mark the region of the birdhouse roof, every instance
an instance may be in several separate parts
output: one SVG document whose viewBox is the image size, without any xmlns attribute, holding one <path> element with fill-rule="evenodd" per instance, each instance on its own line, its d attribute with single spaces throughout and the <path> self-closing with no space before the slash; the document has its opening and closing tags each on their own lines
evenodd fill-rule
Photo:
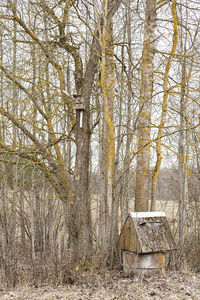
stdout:
<svg viewBox="0 0 200 300">
<path fill-rule="evenodd" d="M 121 232 L 117 245 L 118 249 L 141 253 L 163 252 L 175 250 L 177 249 L 166 217 L 165 212 L 130 212 L 128 215 L 124 225 Z"/>
</svg>

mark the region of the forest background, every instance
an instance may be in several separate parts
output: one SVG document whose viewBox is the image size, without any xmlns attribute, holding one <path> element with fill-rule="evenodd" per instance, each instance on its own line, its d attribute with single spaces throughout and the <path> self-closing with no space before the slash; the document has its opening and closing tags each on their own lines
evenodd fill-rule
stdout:
<svg viewBox="0 0 200 300">
<path fill-rule="evenodd" d="M 199 147 L 200 133 L 200 87 L 199 18 L 200 10 L 198 1 L 138 0 L 101 0 L 63 0 L 43 1 L 2 0 L 0 6 L 0 161 L 1 166 L 0 195 L 0 247 L 1 285 L 14 286 L 25 278 L 30 282 L 38 283 L 46 279 L 61 282 L 69 275 L 72 267 L 76 269 L 117 265 L 121 260 L 121 254 L 116 248 L 117 239 L 129 211 L 165 210 L 179 249 L 176 253 L 169 256 L 169 264 L 175 268 L 180 268 L 186 264 L 195 271 L 200 271 L 200 184 L 200 151 Z"/>
</svg>

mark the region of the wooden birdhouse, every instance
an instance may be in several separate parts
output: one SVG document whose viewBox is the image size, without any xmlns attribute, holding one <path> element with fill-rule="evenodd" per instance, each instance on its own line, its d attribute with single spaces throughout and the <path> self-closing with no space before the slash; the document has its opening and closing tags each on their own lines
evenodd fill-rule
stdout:
<svg viewBox="0 0 200 300">
<path fill-rule="evenodd" d="M 83 100 L 83 99 L 80 94 L 75 94 L 73 95 L 75 100 L 74 101 L 74 106 L 76 110 L 77 120 L 79 124 L 79 127 L 82 128 L 83 126 L 83 113 L 85 109 L 85 104 Z"/>
<path fill-rule="evenodd" d="M 136 212 L 134 213 L 129 213 L 121 232 L 118 240 L 117 247 L 118 249 L 123 250 L 123 262 L 124 272 L 128 273 L 133 272 L 147 273 L 155 271 L 158 272 L 165 272 L 165 252 L 170 251 L 177 250 L 166 216 L 164 212 Z"/>
<path fill-rule="evenodd" d="M 74 106 L 76 110 L 85 110 L 85 105 L 83 101 L 83 99 L 80 94 L 75 94 L 73 95 L 75 100 L 74 101 Z"/>
</svg>

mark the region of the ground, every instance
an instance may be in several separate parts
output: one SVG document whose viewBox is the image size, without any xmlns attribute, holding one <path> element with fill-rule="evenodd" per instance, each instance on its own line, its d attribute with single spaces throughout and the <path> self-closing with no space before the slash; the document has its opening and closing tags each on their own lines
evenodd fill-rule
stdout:
<svg viewBox="0 0 200 300">
<path fill-rule="evenodd" d="M 169 300 L 184 299 L 200 299 L 200 274 L 189 272 L 182 272 L 169 271 L 164 275 L 144 276 L 140 275 L 125 275 L 122 271 L 107 271 L 99 273 L 93 272 L 95 273 L 86 272 L 79 278 L 73 282 L 55 287 L 51 285 L 43 286 L 39 288 L 27 286 L 18 287 L 12 290 L 4 290 L 0 292 L 0 299 L 29 300 L 40 299 L 44 300 L 69 299 L 81 300 L 92 299 L 100 300 L 106 299 L 110 300 L 113 299 L 148 299 L 165 299 Z"/>
</svg>

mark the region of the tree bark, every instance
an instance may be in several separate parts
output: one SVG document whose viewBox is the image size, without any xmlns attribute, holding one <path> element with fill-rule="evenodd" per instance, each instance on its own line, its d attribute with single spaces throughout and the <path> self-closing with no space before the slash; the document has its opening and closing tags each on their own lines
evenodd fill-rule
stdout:
<svg viewBox="0 0 200 300">
<path fill-rule="evenodd" d="M 138 143 L 137 150 L 138 148 L 137 163 L 136 179 L 135 198 L 135 211 L 148 211 L 148 202 L 150 198 L 150 191 L 149 187 L 150 181 L 150 147 L 149 143 L 151 138 L 150 136 L 151 132 L 151 109 L 152 103 L 153 83 L 154 61 L 154 56 L 155 48 L 154 50 L 155 28 L 156 4 L 156 0 L 146 0 L 144 31 L 143 51 L 142 58 L 142 62 L 141 89 L 139 111 L 138 134 Z"/>
<path fill-rule="evenodd" d="M 164 91 L 163 96 L 162 109 L 162 113 L 160 123 L 158 127 L 158 131 L 156 141 L 156 152 L 157 158 L 156 165 L 155 165 L 152 177 L 152 185 L 151 202 L 151 206 L 150 210 L 153 211 L 155 210 L 155 201 L 156 185 L 157 179 L 161 164 L 162 157 L 161 154 L 161 141 L 163 130 L 165 123 L 167 112 L 167 103 L 169 91 L 168 84 L 169 73 L 173 56 L 175 52 L 177 44 L 178 38 L 178 30 L 177 28 L 178 22 L 176 10 L 176 1 L 174 0 L 172 1 L 172 5 L 173 27 L 174 30 L 173 35 L 173 41 L 171 51 L 169 55 L 165 69 L 163 83 L 163 89 Z"/>
<path fill-rule="evenodd" d="M 99 38 L 99 31 L 97 28 L 94 33 L 93 39 L 91 47 L 90 58 L 89 58 L 81 89 L 81 96 L 86 108 L 83 112 L 83 127 L 79 127 L 80 121 L 80 116 L 81 112 L 77 109 L 76 114 L 76 159 L 74 176 L 75 196 L 75 200 L 73 205 L 72 214 L 73 218 L 71 231 L 75 252 L 75 256 L 78 258 L 86 258 L 90 256 L 92 252 L 92 230 L 91 209 L 91 205 L 89 189 L 89 163 L 90 159 L 89 155 L 90 143 L 90 98 L 92 90 L 94 78 L 96 73 L 101 53 L 101 50 Z M 118 8 L 121 1 L 117 0 L 112 3 L 112 4 L 108 12 L 107 21 L 109 22 Z"/>
<path fill-rule="evenodd" d="M 104 228 L 103 232 L 105 233 L 102 247 L 103 251 L 104 258 L 108 257 L 113 255 L 113 251 L 112 247 L 114 238 L 115 225 L 116 207 L 114 199 L 115 199 L 113 191 L 114 170 L 115 154 L 115 149 L 114 134 L 115 130 L 113 121 L 113 117 L 114 89 L 115 85 L 114 76 L 114 53 L 112 31 L 112 20 L 107 19 L 109 9 L 111 2 L 107 1 L 103 1 L 103 10 L 102 27 L 100 32 L 101 58 L 101 85 L 103 97 L 103 127 L 102 144 L 103 152 L 102 150 L 103 159 L 102 157 L 103 167 L 103 184 L 104 188 L 103 197 L 103 213 L 102 217 L 105 221 L 101 224 Z"/>
</svg>

